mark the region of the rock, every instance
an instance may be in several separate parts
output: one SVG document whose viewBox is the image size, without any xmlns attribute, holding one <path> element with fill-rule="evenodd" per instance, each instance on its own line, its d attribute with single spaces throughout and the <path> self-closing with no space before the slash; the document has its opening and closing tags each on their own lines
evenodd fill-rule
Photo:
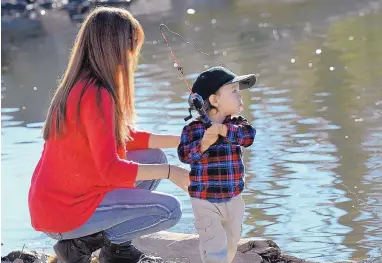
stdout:
<svg viewBox="0 0 382 263">
<path fill-rule="evenodd" d="M 7 262 L 7 261 L 11 262 L 20 263 L 24 262 L 25 263 L 33 263 L 38 257 L 38 253 L 33 251 L 23 250 L 18 250 L 10 252 L 7 256 L 1 258 L 2 263 L 3 262 Z"/>
<path fill-rule="evenodd" d="M 144 236 L 132 242 L 140 249 L 160 256 L 166 260 L 166 262 L 201 263 L 199 251 L 199 244 L 198 235 L 190 234 L 185 234 L 165 232 L 163 231 L 152 235 Z M 234 259 L 233 263 L 261 263 L 262 259 L 259 255 L 251 253 L 245 254 L 238 252 L 238 256 Z"/>
<path fill-rule="evenodd" d="M 60 263 L 55 255 L 51 255 L 43 253 L 39 253 L 35 251 L 25 250 L 18 251 L 20 250 L 16 251 L 13 251 L 6 256 L 1 258 L 1 263 Z"/>
<path fill-rule="evenodd" d="M 172 233 L 163 231 L 155 234 L 144 236 L 133 241 L 134 245 L 145 252 L 162 257 L 166 263 L 201 263 L 198 247 L 199 243 L 197 235 L 191 234 Z M 243 238 L 238 245 L 238 252 L 233 263 L 315 263 L 301 259 L 282 253 L 277 244 L 271 240 L 256 238 Z M 13 251 L 6 256 L 1 258 L 1 263 L 60 263 L 55 256 L 37 252 L 24 250 L 22 251 Z M 92 263 L 98 263 L 99 250 L 93 253 Z"/>
<path fill-rule="evenodd" d="M 263 260 L 266 260 L 270 262 L 277 262 L 274 260 L 277 260 L 280 256 L 281 252 L 279 247 L 273 241 L 259 238 L 247 238 L 240 240 L 240 241 L 238 245 L 238 251 L 245 254 L 246 253 L 250 253 L 259 255 Z"/>
</svg>

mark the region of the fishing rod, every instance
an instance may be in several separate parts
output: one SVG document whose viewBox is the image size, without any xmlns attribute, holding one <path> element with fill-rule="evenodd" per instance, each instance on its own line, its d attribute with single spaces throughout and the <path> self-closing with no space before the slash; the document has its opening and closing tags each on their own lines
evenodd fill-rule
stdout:
<svg viewBox="0 0 382 263">
<path fill-rule="evenodd" d="M 162 29 L 164 27 L 171 33 L 180 36 L 185 43 L 193 45 L 200 53 L 204 54 L 209 55 L 209 54 L 203 52 L 190 42 L 187 41 L 179 34 L 170 30 L 166 25 L 162 23 L 159 26 L 162 36 L 175 62 L 175 65 L 177 69 L 181 74 L 190 94 L 188 101 L 189 107 L 189 116 L 183 119 L 186 121 L 191 120 L 192 116 L 191 110 L 196 110 L 199 114 L 204 125 L 207 130 L 212 124 L 210 119 L 204 108 L 204 101 L 202 97 L 197 93 L 192 92 L 192 89 L 184 74 L 184 70 L 178 61 Z"/>
</svg>

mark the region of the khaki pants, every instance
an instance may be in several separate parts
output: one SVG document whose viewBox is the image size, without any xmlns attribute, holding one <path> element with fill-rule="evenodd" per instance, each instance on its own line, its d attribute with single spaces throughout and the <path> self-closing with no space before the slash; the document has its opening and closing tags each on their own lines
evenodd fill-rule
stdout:
<svg viewBox="0 0 382 263">
<path fill-rule="evenodd" d="M 237 244 L 241 238 L 242 226 L 242 222 L 245 209 L 245 203 L 240 194 L 228 202 L 220 203 L 214 203 L 204 200 L 195 198 L 191 198 L 191 202 L 195 218 L 195 226 L 198 233 L 200 241 L 199 246 L 201 257 L 203 263 L 231 263 L 236 255 L 237 249 Z"/>
</svg>

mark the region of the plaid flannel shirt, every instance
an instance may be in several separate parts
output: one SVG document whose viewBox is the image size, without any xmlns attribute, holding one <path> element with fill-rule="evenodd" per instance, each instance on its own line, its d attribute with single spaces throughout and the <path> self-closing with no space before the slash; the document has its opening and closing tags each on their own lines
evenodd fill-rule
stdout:
<svg viewBox="0 0 382 263">
<path fill-rule="evenodd" d="M 218 140 L 203 153 L 201 151 L 201 141 L 206 130 L 201 120 L 194 120 L 183 128 L 180 143 L 177 150 L 180 161 L 191 165 L 190 176 L 190 184 L 188 191 L 191 197 L 203 199 L 216 203 L 228 201 L 242 192 L 244 188 L 244 167 L 242 159 L 242 147 L 249 147 L 253 142 L 257 131 L 241 116 L 232 118 L 229 116 L 222 122 L 227 128 L 227 137 L 219 136 Z"/>
</svg>

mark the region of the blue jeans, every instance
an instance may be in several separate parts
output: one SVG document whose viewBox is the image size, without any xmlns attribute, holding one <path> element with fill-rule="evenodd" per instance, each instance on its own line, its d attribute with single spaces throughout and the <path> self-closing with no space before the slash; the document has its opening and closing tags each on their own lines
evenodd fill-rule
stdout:
<svg viewBox="0 0 382 263">
<path fill-rule="evenodd" d="M 70 232 L 58 233 L 45 233 L 49 236 L 58 240 L 73 239 L 89 235 L 103 231 L 105 235 L 112 243 L 119 244 L 128 242 L 135 238 L 170 228 L 176 224 L 181 218 L 181 205 L 177 198 L 171 195 L 153 191 L 158 185 L 161 180 L 154 180 L 150 181 L 137 181 L 136 186 L 139 188 L 133 189 L 116 189 L 106 194 L 105 198 L 88 221 L 78 228 Z M 167 163 L 167 159 L 162 150 L 154 149 L 127 152 L 127 159 L 138 163 L 151 164 L 156 164 Z"/>
</svg>

